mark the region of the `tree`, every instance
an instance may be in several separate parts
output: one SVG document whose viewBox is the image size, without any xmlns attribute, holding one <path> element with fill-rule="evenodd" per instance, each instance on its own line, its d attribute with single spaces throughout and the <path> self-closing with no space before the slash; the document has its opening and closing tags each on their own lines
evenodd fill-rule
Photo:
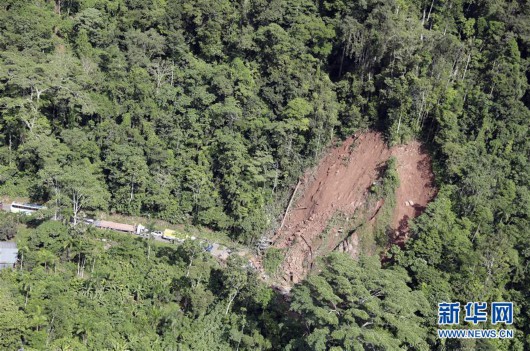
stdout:
<svg viewBox="0 0 530 351">
<path fill-rule="evenodd" d="M 46 203 L 57 219 L 66 214 L 77 222 L 85 211 L 104 209 L 225 231 L 237 242 L 251 242 L 273 226 L 287 190 L 335 139 L 370 129 L 380 130 L 391 145 L 420 139 L 432 155 L 438 197 L 410 227 L 411 238 L 403 249 L 393 248 L 385 270 L 372 271 L 382 284 L 406 278 L 398 267 L 405 268 L 412 278 L 408 285 L 423 293 L 432 306 L 441 301 L 513 300 L 522 312 L 516 320 L 516 339 L 490 343 L 496 350 L 529 349 L 528 286 L 528 224 L 530 217 L 528 56 L 530 51 L 530 16 L 526 1 L 334 0 L 213 1 L 209 0 L 5 0 L 0 3 L 0 195 Z M 376 296 L 364 305 L 339 289 L 341 279 L 322 274 L 297 288 L 297 310 L 308 311 L 307 323 L 297 320 L 283 299 L 270 299 L 270 291 L 259 284 L 244 262 L 230 265 L 230 275 L 197 248 L 183 252 L 148 241 L 149 261 L 143 239 L 106 232 L 104 247 L 100 231 L 76 226 L 74 235 L 63 226 L 28 218 L 28 227 L 17 238 L 25 266 L 16 272 L 0 271 L 12 300 L 32 320 L 24 330 L 6 330 L 6 335 L 22 334 L 24 345 L 0 345 L 5 348 L 105 350 L 125 347 L 140 350 L 174 349 L 395 348 L 469 347 L 463 344 L 413 344 L 425 328 L 407 334 L 395 308 L 382 305 L 404 299 L 406 310 L 414 299 L 395 281 L 396 298 Z M 374 282 L 358 272 L 363 284 L 349 276 L 343 284 L 361 296 Z M 392 205 L 390 177 L 382 194 L 387 205 Z M 426 324 L 432 317 L 417 313 Z M 412 316 L 411 325 L 422 323 Z M 72 311 L 63 306 L 71 301 Z"/>
<path fill-rule="evenodd" d="M 238 256 L 231 256 L 228 261 L 228 265 L 229 269 L 223 272 L 223 286 L 227 294 L 227 304 L 225 309 L 224 314 L 227 315 L 231 308 L 235 300 L 242 291 L 248 286 L 248 282 L 249 276 L 248 272 L 245 268 L 245 260 Z"/>
<path fill-rule="evenodd" d="M 423 318 L 431 314 L 429 306 L 421 291 L 412 291 L 407 285 L 408 277 L 402 269 L 382 269 L 377 259 L 362 257 L 357 263 L 344 254 L 332 254 L 323 260 L 321 273 L 310 275 L 306 280 L 293 289 L 291 309 L 300 315 L 300 323 L 305 326 L 306 336 L 296 339 L 302 341 L 297 348 L 314 350 L 339 349 L 370 349 L 379 350 L 403 348 L 421 350 L 428 348 L 427 331 L 423 323 Z M 292 346 L 298 345 L 293 341 Z"/>
<path fill-rule="evenodd" d="M 145 158 L 141 149 L 130 145 L 114 144 L 108 152 L 108 155 L 105 161 L 105 167 L 108 174 L 109 183 L 114 199 L 113 203 L 116 210 L 123 213 L 135 214 L 139 214 L 142 205 L 142 201 L 145 196 L 145 192 L 149 179 L 148 167 Z"/>
<path fill-rule="evenodd" d="M 0 335 L 3 335 L 0 339 L 0 347 L 4 349 L 16 349 L 22 346 L 21 337 L 29 326 L 28 323 L 27 316 L 19 308 L 17 301 L 8 287 L 3 284 L 0 287 L 0 310 L 3 317 L 0 320 Z"/>
<path fill-rule="evenodd" d="M 17 223 L 13 217 L 8 215 L 2 214 L 0 216 L 1 221 L 0 222 L 0 241 L 5 241 L 10 240 L 16 236 L 17 232 Z"/>
<path fill-rule="evenodd" d="M 71 206 L 71 212 L 74 225 L 78 222 L 80 212 L 89 209 L 103 209 L 107 207 L 109 195 L 103 183 L 94 173 L 94 166 L 88 162 L 83 162 L 85 163 L 71 166 L 66 166 L 63 168 L 64 172 L 61 178 L 65 195 L 69 198 Z"/>
</svg>

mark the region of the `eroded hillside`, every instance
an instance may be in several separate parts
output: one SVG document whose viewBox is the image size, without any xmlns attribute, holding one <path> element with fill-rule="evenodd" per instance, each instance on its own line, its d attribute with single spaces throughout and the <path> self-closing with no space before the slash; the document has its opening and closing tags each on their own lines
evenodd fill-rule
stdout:
<svg viewBox="0 0 530 351">
<path fill-rule="evenodd" d="M 392 217 L 389 221 L 389 235 L 394 242 L 400 243 L 406 239 L 408 232 L 408 220 L 419 215 L 435 194 L 430 158 L 420 143 L 416 141 L 389 149 L 378 132 L 367 132 L 347 139 L 338 147 L 331 149 L 316 167 L 306 172 L 303 178 L 294 202 L 286 216 L 284 223 L 273 238 L 274 246 L 285 250 L 285 258 L 280 269 L 284 282 L 295 283 L 301 280 L 312 267 L 316 258 L 335 250 L 347 251 L 354 256 L 358 254 L 359 239 L 357 231 L 361 226 L 376 222 L 385 200 L 374 196 L 371 190 L 379 181 L 388 159 L 393 155 L 396 159 L 400 184 L 395 193 L 395 204 Z"/>
</svg>

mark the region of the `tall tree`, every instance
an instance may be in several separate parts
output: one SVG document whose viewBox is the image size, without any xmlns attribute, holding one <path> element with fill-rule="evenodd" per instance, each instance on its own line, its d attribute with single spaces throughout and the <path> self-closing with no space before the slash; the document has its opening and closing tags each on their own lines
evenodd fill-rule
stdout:
<svg viewBox="0 0 530 351">
<path fill-rule="evenodd" d="M 292 347 L 296 349 L 326 350 L 331 349 L 370 349 L 379 350 L 403 348 L 421 350 L 428 348 L 427 337 L 428 331 L 424 324 L 424 318 L 432 314 L 426 299 L 420 291 L 413 291 L 407 286 L 408 276 L 402 269 L 382 269 L 376 257 L 362 258 L 357 262 L 343 254 L 333 254 L 322 261 L 322 272 L 310 276 L 293 290 L 291 309 L 302 317 L 300 322 L 305 326 L 305 335 L 291 342 Z"/>
</svg>

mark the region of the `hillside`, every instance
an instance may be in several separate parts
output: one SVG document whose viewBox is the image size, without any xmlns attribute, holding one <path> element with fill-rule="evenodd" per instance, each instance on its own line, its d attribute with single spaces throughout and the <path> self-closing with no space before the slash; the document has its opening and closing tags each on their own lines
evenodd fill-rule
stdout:
<svg viewBox="0 0 530 351">
<path fill-rule="evenodd" d="M 356 230 L 367 222 L 375 222 L 385 198 L 375 198 L 370 190 L 380 180 L 387 161 L 392 156 L 396 158 L 399 184 L 396 190 L 396 203 L 392 211 L 392 218 L 388 225 L 388 233 L 394 243 L 402 242 L 408 233 L 408 221 L 420 215 L 434 196 L 435 192 L 429 156 L 417 141 L 389 149 L 383 140 L 380 133 L 367 132 L 348 138 L 339 146 L 331 149 L 316 167 L 305 173 L 296 200 L 286 216 L 285 222 L 273 238 L 274 248 L 286 249 L 286 257 L 280 269 L 285 282 L 298 283 L 310 270 L 316 260 L 338 248 L 350 253 L 355 259 L 359 253 L 359 238 Z M 372 251 L 363 254 L 374 254 Z"/>
<path fill-rule="evenodd" d="M 530 158 L 530 2 L 521 0 L 320 0 L 0 0 L 0 198 L 35 203 L 18 206 L 31 215 L 0 212 L 0 241 L 8 241 L 9 256 L 0 266 L 0 350 L 161 350 L 246 350 L 476 350 L 522 351 L 530 349 Z M 120 223 L 179 229 L 184 237 L 202 237 L 175 245 L 87 226 L 80 218 L 108 219 Z M 470 323 L 464 319 L 465 306 L 481 307 L 470 302 L 513 304 L 513 320 Z M 436 333 L 439 328 L 509 330 L 507 338 L 444 338 Z M 459 324 L 440 325 L 436 314 L 443 301 L 460 307 Z M 209 254 L 217 243 L 233 249 L 229 259 L 219 261 Z"/>
</svg>

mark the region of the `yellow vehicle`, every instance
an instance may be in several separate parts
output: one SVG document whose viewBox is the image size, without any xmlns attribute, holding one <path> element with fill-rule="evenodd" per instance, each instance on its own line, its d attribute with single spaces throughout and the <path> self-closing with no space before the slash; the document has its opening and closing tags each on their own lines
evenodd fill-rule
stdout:
<svg viewBox="0 0 530 351">
<path fill-rule="evenodd" d="M 165 229 L 162 235 L 162 238 L 168 240 L 175 240 L 177 239 L 176 235 L 176 231 L 174 230 L 169 229 Z"/>
</svg>

